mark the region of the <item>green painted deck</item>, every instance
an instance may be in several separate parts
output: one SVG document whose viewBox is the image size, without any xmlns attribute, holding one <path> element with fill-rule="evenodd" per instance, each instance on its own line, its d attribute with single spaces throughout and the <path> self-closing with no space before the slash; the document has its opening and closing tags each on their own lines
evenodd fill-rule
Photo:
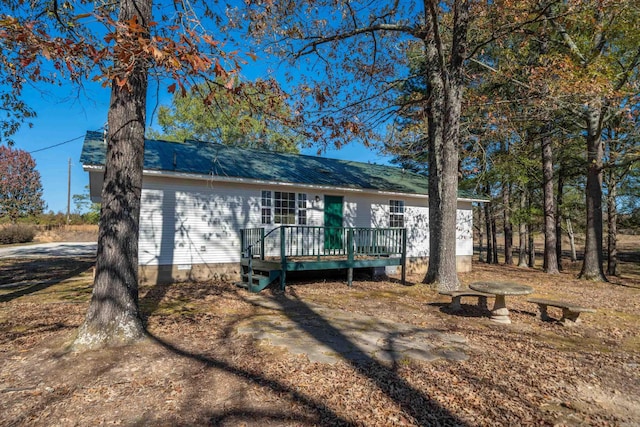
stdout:
<svg viewBox="0 0 640 427">
<path fill-rule="evenodd" d="M 321 227 L 315 226 L 280 226 L 266 233 L 264 228 L 241 229 L 241 269 L 242 281 L 237 285 L 245 287 L 252 292 L 258 292 L 279 279 L 281 289 L 285 289 L 287 272 L 297 271 L 346 269 L 348 286 L 352 285 L 354 268 L 402 266 L 402 283 L 405 284 L 406 250 L 406 230 L 402 228 Z M 330 244 L 326 244 L 327 235 L 331 240 Z M 267 256 L 267 254 L 279 253 L 277 256 Z"/>
</svg>

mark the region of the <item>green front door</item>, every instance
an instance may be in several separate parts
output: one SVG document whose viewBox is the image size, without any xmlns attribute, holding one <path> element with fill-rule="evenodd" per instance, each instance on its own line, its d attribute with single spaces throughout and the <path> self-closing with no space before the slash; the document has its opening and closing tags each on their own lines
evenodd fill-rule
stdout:
<svg viewBox="0 0 640 427">
<path fill-rule="evenodd" d="M 343 232 L 343 196 L 334 196 L 324 195 L 324 218 L 325 234 L 324 249 L 343 249 L 343 244 L 342 238 Z"/>
</svg>

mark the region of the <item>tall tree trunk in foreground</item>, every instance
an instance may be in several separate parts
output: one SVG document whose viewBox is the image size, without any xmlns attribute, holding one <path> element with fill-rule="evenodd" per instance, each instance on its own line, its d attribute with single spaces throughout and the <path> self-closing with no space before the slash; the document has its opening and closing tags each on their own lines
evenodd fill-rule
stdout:
<svg viewBox="0 0 640 427">
<path fill-rule="evenodd" d="M 563 205 L 563 198 L 565 174 L 565 169 L 561 163 L 558 173 L 558 180 L 556 198 L 556 225 L 555 229 L 556 241 L 556 255 L 558 266 L 558 270 L 562 272 L 562 227 L 563 217 L 562 213 Z"/>
<path fill-rule="evenodd" d="M 550 274 L 559 274 L 556 253 L 556 227 L 554 197 L 553 186 L 553 155 L 552 140 L 549 125 L 543 129 L 542 146 L 543 189 L 543 194 L 544 204 L 543 208 L 544 212 L 544 260 L 543 265 L 544 271 Z"/>
<path fill-rule="evenodd" d="M 603 107 L 588 106 L 585 115 L 587 130 L 586 140 L 587 146 L 587 171 L 586 194 L 586 237 L 583 264 L 579 277 L 587 280 L 600 281 L 606 281 L 603 269 L 603 227 L 602 204 L 602 182 L 603 148 L 601 135 L 602 133 Z"/>
<path fill-rule="evenodd" d="M 469 1 L 460 0 L 453 3 L 454 14 L 449 55 L 449 61 L 445 63 L 441 55 L 445 48 L 441 36 L 438 12 L 439 4 L 434 1 L 425 1 L 425 28 L 424 35 L 426 74 L 428 85 L 428 96 L 430 103 L 427 107 L 429 146 L 429 213 L 430 235 L 430 256 L 427 274 L 424 279 L 424 283 L 436 283 L 439 290 L 456 290 L 459 286 L 456 268 L 456 234 L 458 171 L 458 155 L 460 120 L 464 82 L 463 70 L 467 46 L 467 32 L 469 20 Z"/>
<path fill-rule="evenodd" d="M 93 348 L 126 344 L 137 341 L 144 336 L 144 329 L 138 308 L 138 247 L 140 204 L 142 181 L 147 80 L 147 65 L 139 59 L 129 56 L 127 52 L 119 51 L 116 46 L 116 67 L 128 65 L 119 63 L 125 59 L 135 62 L 134 70 L 125 76 L 120 74 L 120 79 L 127 78 L 125 86 L 113 81 L 108 119 L 108 136 L 96 265 L 94 287 L 89 309 L 74 345 L 78 348 Z M 144 29 L 142 34 L 123 35 L 123 37 L 147 37 L 152 5 L 152 0 L 122 0 L 118 21 L 126 25 L 134 20 Z"/>
</svg>

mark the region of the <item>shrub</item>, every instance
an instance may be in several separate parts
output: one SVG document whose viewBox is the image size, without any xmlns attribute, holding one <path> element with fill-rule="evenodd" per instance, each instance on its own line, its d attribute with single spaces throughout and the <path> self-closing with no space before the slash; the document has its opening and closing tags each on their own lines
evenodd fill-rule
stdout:
<svg viewBox="0 0 640 427">
<path fill-rule="evenodd" d="M 0 227 L 0 244 L 4 244 L 23 243 L 30 242 L 34 239 L 36 232 L 35 228 L 33 226 L 24 224 L 11 224 L 6 226 Z"/>
</svg>

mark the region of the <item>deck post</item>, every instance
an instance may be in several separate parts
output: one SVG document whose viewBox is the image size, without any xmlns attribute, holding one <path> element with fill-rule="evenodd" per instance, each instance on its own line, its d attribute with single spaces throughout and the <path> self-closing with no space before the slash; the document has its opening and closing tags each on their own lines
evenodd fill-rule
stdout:
<svg viewBox="0 0 640 427">
<path fill-rule="evenodd" d="M 247 249 L 247 253 L 249 258 L 248 261 L 248 267 L 247 288 L 249 292 L 253 292 L 253 288 L 252 290 L 253 284 L 253 262 L 252 245 L 249 245 Z"/>
<path fill-rule="evenodd" d="M 286 239 L 285 226 L 280 226 L 280 245 L 281 267 L 280 284 L 281 290 L 285 291 L 286 277 Z"/>
<path fill-rule="evenodd" d="M 350 287 L 352 286 L 353 276 L 354 246 L 354 228 L 347 228 L 347 244 L 348 266 L 349 264 L 347 278 L 348 286 Z"/>
<path fill-rule="evenodd" d="M 265 256 L 265 228 L 263 227 L 261 228 L 260 229 L 260 234 L 261 260 L 263 260 L 264 262 Z"/>
<path fill-rule="evenodd" d="M 406 285 L 406 260 L 407 262 L 406 255 L 407 235 L 406 228 L 402 228 L 402 243 L 401 262 L 402 266 L 401 281 L 402 285 Z"/>
</svg>

